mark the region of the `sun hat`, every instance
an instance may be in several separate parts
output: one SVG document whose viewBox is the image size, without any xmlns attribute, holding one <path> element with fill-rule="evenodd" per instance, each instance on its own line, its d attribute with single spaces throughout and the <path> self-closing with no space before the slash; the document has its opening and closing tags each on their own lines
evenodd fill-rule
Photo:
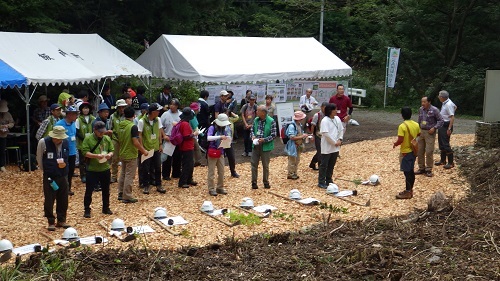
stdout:
<svg viewBox="0 0 500 281">
<path fill-rule="evenodd" d="M 220 96 L 225 96 L 230 94 L 226 91 L 226 90 L 222 90 L 220 93 Z"/>
<path fill-rule="evenodd" d="M 252 94 L 251 96 L 250 94 L 249 100 L 253 100 L 251 99 L 256 100 L 256 96 Z"/>
<path fill-rule="evenodd" d="M 299 121 L 299 120 L 303 120 L 306 116 L 306 114 L 304 112 L 300 111 L 295 111 L 294 114 L 293 119 Z"/>
<path fill-rule="evenodd" d="M 78 113 L 79 111 L 73 106 L 69 106 L 63 111 L 67 113 L 70 112 Z"/>
<path fill-rule="evenodd" d="M 82 102 L 79 106 L 79 108 L 80 112 L 83 108 L 83 107 L 87 106 L 90 110 L 91 111 L 92 111 L 92 107 L 93 108 L 91 104 L 87 102 Z"/>
<path fill-rule="evenodd" d="M 54 110 L 60 109 L 61 107 L 59 104 L 55 103 L 51 105 L 50 108 L 51 111 Z"/>
<path fill-rule="evenodd" d="M 8 104 L 6 100 L 0 100 L 0 112 L 2 113 L 7 112 L 9 111 L 8 106 Z"/>
<path fill-rule="evenodd" d="M 116 101 L 116 107 L 123 107 L 127 106 L 127 104 L 125 100 L 124 99 L 120 99 Z"/>
<path fill-rule="evenodd" d="M 104 122 L 100 121 L 96 121 L 94 124 L 94 130 L 98 130 L 96 131 L 103 133 L 107 131 L 106 128 L 106 126 Z"/>
<path fill-rule="evenodd" d="M 222 127 L 227 126 L 231 124 L 229 120 L 227 115 L 225 114 L 219 114 L 217 118 L 213 121 L 219 126 Z"/>
<path fill-rule="evenodd" d="M 39 102 L 48 101 L 49 100 L 46 95 L 43 95 L 39 96 L 39 97 L 37 101 Z"/>
<path fill-rule="evenodd" d="M 194 111 L 196 111 L 200 109 L 200 106 L 198 102 L 193 102 L 190 104 L 190 108 Z"/>
<path fill-rule="evenodd" d="M 65 139 L 69 136 L 66 133 L 66 129 L 62 126 L 54 126 L 52 130 L 48 135 L 52 138 L 59 139 Z"/>
<path fill-rule="evenodd" d="M 190 107 L 186 107 L 182 110 L 182 114 L 180 116 L 181 119 L 184 120 L 188 121 L 192 119 L 194 115 L 193 112 Z"/>
<path fill-rule="evenodd" d="M 102 103 L 100 104 L 99 104 L 98 108 L 98 112 L 102 111 L 103 110 L 109 110 L 109 108 L 106 103 Z"/>
<path fill-rule="evenodd" d="M 149 112 L 158 111 L 162 110 L 163 108 L 162 106 L 157 103 L 151 103 L 153 104 L 149 105 L 148 110 Z"/>
</svg>

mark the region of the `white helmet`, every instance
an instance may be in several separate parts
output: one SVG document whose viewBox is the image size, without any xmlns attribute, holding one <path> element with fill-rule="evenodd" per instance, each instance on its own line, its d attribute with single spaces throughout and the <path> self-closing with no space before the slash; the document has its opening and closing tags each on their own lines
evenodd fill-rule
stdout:
<svg viewBox="0 0 500 281">
<path fill-rule="evenodd" d="M 111 230 L 116 231 L 124 231 L 125 229 L 125 224 L 123 220 L 118 218 L 117 218 L 113 220 L 111 224 Z"/>
<path fill-rule="evenodd" d="M 326 191 L 327 194 L 335 194 L 339 192 L 339 187 L 334 183 L 330 183 L 327 188 Z"/>
<path fill-rule="evenodd" d="M 13 245 L 9 240 L 3 239 L 4 240 L 0 240 L 0 253 L 3 253 L 13 249 Z"/>
<path fill-rule="evenodd" d="M 301 199 L 301 195 L 300 191 L 296 189 L 292 189 L 289 194 L 289 198 L 295 200 L 297 200 Z"/>
<path fill-rule="evenodd" d="M 239 205 L 243 208 L 247 208 L 249 209 L 254 207 L 254 203 L 252 199 L 248 197 L 244 197 L 246 198 L 243 198 L 241 204 Z"/>
<path fill-rule="evenodd" d="M 157 219 L 163 219 L 167 218 L 167 212 L 165 208 L 161 207 L 157 207 L 156 209 L 155 207 L 154 214 L 154 218 Z"/>
<path fill-rule="evenodd" d="M 69 227 L 63 233 L 62 239 L 70 241 L 79 239 L 79 237 L 77 232 L 75 228 Z"/>
<path fill-rule="evenodd" d="M 201 211 L 206 212 L 213 212 L 214 210 L 214 209 L 213 205 L 211 201 L 204 201 L 201 207 Z"/>
<path fill-rule="evenodd" d="M 370 184 L 375 185 L 379 184 L 380 182 L 378 175 L 374 174 L 370 176 L 369 180 Z"/>
</svg>

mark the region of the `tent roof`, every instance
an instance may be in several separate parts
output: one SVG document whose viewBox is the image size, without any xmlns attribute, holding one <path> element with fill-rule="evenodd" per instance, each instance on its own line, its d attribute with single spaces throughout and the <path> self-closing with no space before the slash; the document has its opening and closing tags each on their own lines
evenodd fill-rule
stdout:
<svg viewBox="0 0 500 281">
<path fill-rule="evenodd" d="M 0 61 L 0 88 L 4 88 L 17 86 L 21 87 L 24 84 L 26 84 L 26 78 L 14 69 L 1 60 Z"/>
<path fill-rule="evenodd" d="M 279 38 L 245 37 L 196 36 L 174 35 L 163 35 L 135 61 L 153 72 L 153 76 L 203 82 L 251 82 L 275 80 L 284 80 L 349 76 L 353 73 L 351 68 L 314 38 Z"/>
<path fill-rule="evenodd" d="M 60 34 L 0 32 L 0 59 L 27 79 L 23 84 L 70 84 L 94 81 L 103 78 L 114 78 L 118 76 L 135 76 L 144 77 L 152 74 L 148 71 L 96 34 Z"/>
</svg>

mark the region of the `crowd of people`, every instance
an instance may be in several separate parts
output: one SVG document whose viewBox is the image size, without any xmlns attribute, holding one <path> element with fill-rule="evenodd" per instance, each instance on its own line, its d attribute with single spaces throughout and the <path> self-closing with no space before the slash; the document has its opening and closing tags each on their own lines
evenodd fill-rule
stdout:
<svg viewBox="0 0 500 281">
<path fill-rule="evenodd" d="M 265 104 L 257 105 L 255 95 L 249 90 L 241 102 L 235 100 L 231 91 L 222 90 L 212 107 L 207 104 L 209 93 L 205 90 L 201 91 L 199 98 L 183 107 L 173 93 L 170 85 L 165 85 L 156 102 L 148 103 L 143 88 L 135 90 L 127 86 L 118 100 L 111 95 L 108 87 L 104 87 L 101 102 L 95 110 L 83 93 L 74 99 L 64 90 L 57 103 L 47 106 L 45 97 L 38 98 L 44 113 L 35 118 L 39 127 L 36 134 L 38 141 L 36 156 L 39 167 L 43 172 L 44 210 L 50 230 L 70 226 L 65 222 L 69 196 L 73 195 L 72 182 L 78 155 L 80 180 L 86 185 L 82 212 L 85 218 L 92 218 L 92 194 L 98 190 L 102 194 L 102 214 L 113 214 L 110 205 L 110 185 L 117 182 L 117 199 L 124 203 L 138 203 L 133 191 L 134 179 L 138 173 L 139 186 L 144 194 L 150 194 L 152 188 L 162 195 L 167 192 L 163 184 L 176 178 L 179 189 L 199 185 L 193 178 L 194 167 L 207 163 L 207 191 L 210 196 L 226 195 L 229 191 L 224 187 L 225 163 L 227 159 L 231 177 L 239 178 L 236 168 L 235 152 L 231 144 L 236 136 L 235 123 L 241 119 L 243 127 L 244 157 L 250 157 L 251 167 L 251 189 L 258 189 L 259 166 L 262 162 L 262 182 L 264 189 L 272 188 L 269 180 L 271 152 L 275 149 L 276 138 L 280 137 L 284 140 L 288 163 L 287 179 L 296 180 L 300 177 L 298 170 L 305 143 L 313 142 L 316 152 L 309 164 L 310 168 L 318 172 L 317 187 L 326 188 L 333 180 L 333 173 L 353 108 L 350 98 L 345 95 L 344 85 L 339 84 L 335 95 L 320 105 L 320 110 L 308 119 L 306 114 L 319 105 L 309 88 L 300 99 L 299 110 L 294 112 L 291 123 L 284 125 L 284 134 L 280 135 L 275 114 L 276 108 L 271 95 L 265 96 Z M 453 153 L 449 145 L 456 106 L 449 100 L 447 92 L 443 91 L 438 95 L 443 104 L 441 111 L 431 105 L 427 97 L 423 97 L 418 123 L 411 121 L 411 109 L 402 108 L 403 123 L 398 127 L 398 140 L 393 146 L 401 145 L 401 168 L 406 178 L 406 189 L 395 197 L 402 199 L 411 199 L 415 174 L 413 167 L 417 155 L 419 167 L 416 173 L 431 176 L 433 165 L 442 165 L 446 168 L 453 168 Z M 441 158 L 439 162 L 433 163 L 432 154 L 436 132 L 438 136 Z M 413 138 L 419 136 L 419 154 L 414 153 L 410 142 Z M 57 202 L 55 217 L 53 213 L 54 202 Z"/>
</svg>

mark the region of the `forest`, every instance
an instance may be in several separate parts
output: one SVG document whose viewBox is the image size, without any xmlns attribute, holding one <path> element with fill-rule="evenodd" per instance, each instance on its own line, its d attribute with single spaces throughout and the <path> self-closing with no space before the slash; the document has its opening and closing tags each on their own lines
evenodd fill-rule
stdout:
<svg viewBox="0 0 500 281">
<path fill-rule="evenodd" d="M 446 89 L 463 114 L 482 115 L 485 70 L 500 68 L 500 6 L 496 0 L 322 0 L 271 0 L 89 0 L 85 1 L 69 0 L 0 0 L 0 31 L 19 32 L 76 33 L 97 33 L 135 60 L 144 50 L 146 41 L 152 44 L 162 34 L 174 34 L 224 36 L 311 37 L 319 38 L 320 16 L 323 4 L 324 16 L 323 44 L 353 68 L 352 87 L 367 89 L 368 95 L 363 104 L 373 107 L 382 107 L 387 47 L 402 48 L 395 88 L 388 90 L 388 106 L 418 105 L 421 96 L 428 95 L 437 103 L 436 94 L 442 89 Z M 23 42 L 10 42 L 17 45 Z M 227 46 L 234 49 L 239 46 Z"/>
</svg>

